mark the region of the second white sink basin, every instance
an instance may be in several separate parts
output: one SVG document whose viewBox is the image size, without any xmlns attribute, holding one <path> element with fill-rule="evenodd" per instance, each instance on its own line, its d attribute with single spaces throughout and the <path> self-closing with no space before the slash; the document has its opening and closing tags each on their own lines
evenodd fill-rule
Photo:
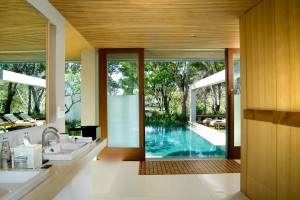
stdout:
<svg viewBox="0 0 300 200">
<path fill-rule="evenodd" d="M 45 180 L 49 175 L 49 170 L 17 170 L 9 170 L 5 171 L 0 171 L 0 199 L 19 199 L 23 196 L 28 192 Z"/>
<path fill-rule="evenodd" d="M 90 143 L 60 143 L 60 152 L 54 153 L 44 153 L 43 155 L 43 159 L 52 160 L 72 160 L 82 153 L 85 150 L 90 146 Z M 47 147 L 50 148 L 52 147 Z"/>
</svg>

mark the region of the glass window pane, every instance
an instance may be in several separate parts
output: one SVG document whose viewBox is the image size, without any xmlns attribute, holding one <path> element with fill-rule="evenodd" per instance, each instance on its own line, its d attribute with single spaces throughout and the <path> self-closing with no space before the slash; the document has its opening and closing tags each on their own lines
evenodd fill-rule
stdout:
<svg viewBox="0 0 300 200">
<path fill-rule="evenodd" d="M 240 146 L 241 144 L 241 105 L 240 86 L 240 56 L 239 54 L 235 54 L 234 57 L 234 146 Z"/>
<path fill-rule="evenodd" d="M 107 95 L 108 105 L 108 147 L 139 147 L 139 98 L 138 94 L 139 90 L 138 81 L 138 60 L 136 54 L 110 54 L 107 56 L 108 60 L 107 67 L 108 75 L 108 85 L 107 83 L 108 91 Z"/>
</svg>

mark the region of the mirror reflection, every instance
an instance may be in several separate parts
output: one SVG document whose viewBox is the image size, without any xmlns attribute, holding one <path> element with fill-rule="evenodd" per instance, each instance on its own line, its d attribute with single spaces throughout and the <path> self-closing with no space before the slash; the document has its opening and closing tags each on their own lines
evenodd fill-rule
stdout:
<svg viewBox="0 0 300 200">
<path fill-rule="evenodd" d="M 2 2 L 0 6 L 0 19 L 1 23 L 0 40 L 0 133 L 35 126 L 43 125 L 46 121 L 46 61 L 47 53 L 46 49 L 47 43 L 47 19 L 38 11 L 25 0 L 11 0 Z"/>
</svg>

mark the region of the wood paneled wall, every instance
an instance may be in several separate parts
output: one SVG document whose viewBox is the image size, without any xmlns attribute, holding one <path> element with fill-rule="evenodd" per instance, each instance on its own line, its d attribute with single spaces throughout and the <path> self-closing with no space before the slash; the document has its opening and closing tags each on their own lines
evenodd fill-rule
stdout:
<svg viewBox="0 0 300 200">
<path fill-rule="evenodd" d="M 255 109 L 264 110 L 287 111 L 289 112 L 300 111 L 300 42 L 300 0 L 264 0 L 240 17 L 241 49 L 242 109 Z M 300 199 L 300 129 L 288 126 L 253 120 L 242 119 L 242 159 L 241 190 L 251 199 Z"/>
</svg>

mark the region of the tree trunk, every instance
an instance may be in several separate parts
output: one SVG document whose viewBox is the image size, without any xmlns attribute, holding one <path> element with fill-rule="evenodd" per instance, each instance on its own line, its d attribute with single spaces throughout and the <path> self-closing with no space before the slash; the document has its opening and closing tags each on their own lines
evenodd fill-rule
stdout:
<svg viewBox="0 0 300 200">
<path fill-rule="evenodd" d="M 166 114 L 170 115 L 169 108 L 169 106 L 168 97 L 167 97 L 164 85 L 161 85 L 161 92 L 164 106 Z"/>
<path fill-rule="evenodd" d="M 186 108 L 186 103 L 188 95 L 188 88 L 190 72 L 190 67 L 188 62 L 185 62 L 185 64 L 186 72 L 183 80 L 182 97 L 182 116 L 186 117 L 187 113 Z"/>
<path fill-rule="evenodd" d="M 130 94 L 133 95 L 134 87 L 134 68 L 131 64 L 130 69 L 131 69 L 130 76 Z"/>
<path fill-rule="evenodd" d="M 217 103 L 218 96 L 217 98 L 216 87 L 215 85 L 213 86 L 211 86 L 213 93 L 213 104 L 212 111 L 215 115 L 216 111 Z"/>
<path fill-rule="evenodd" d="M 18 83 L 13 83 L 9 82 L 8 87 L 8 91 L 7 98 L 5 106 L 5 113 L 7 114 L 11 113 L 11 106 L 13 99 L 14 95 L 16 94 L 16 90 Z"/>
<path fill-rule="evenodd" d="M 207 112 L 207 88 L 204 88 L 204 113 L 206 116 Z"/>
<path fill-rule="evenodd" d="M 218 89 L 218 104 L 216 108 L 216 111 L 220 111 L 221 101 L 221 83 L 217 85 Z"/>
<path fill-rule="evenodd" d="M 40 102 L 37 94 L 34 88 L 33 87 L 34 86 L 31 86 L 32 88 L 32 94 L 34 102 L 34 107 L 33 111 L 36 113 L 40 113 Z"/>
<path fill-rule="evenodd" d="M 29 86 L 28 89 L 29 93 L 28 94 L 28 108 L 27 113 L 30 114 L 31 114 L 31 101 L 32 97 L 31 99 L 32 88 L 33 90 L 32 86 Z"/>
</svg>

